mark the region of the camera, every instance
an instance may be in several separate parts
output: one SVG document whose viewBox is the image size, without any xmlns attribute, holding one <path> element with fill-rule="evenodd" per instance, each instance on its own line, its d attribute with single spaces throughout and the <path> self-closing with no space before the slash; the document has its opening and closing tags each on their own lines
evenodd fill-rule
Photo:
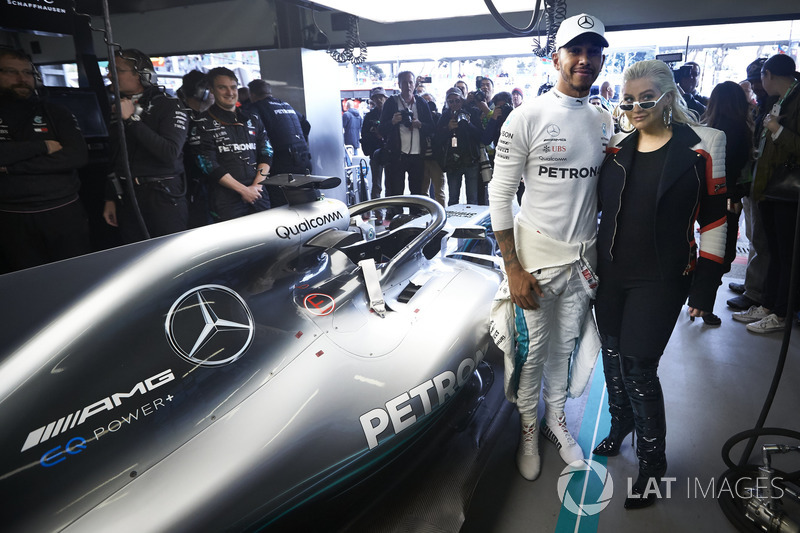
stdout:
<svg viewBox="0 0 800 533">
<path fill-rule="evenodd" d="M 486 100 L 486 95 L 482 90 L 478 90 L 473 93 L 475 101 L 481 102 L 485 102 Z"/>
<path fill-rule="evenodd" d="M 507 118 L 511 111 L 514 109 L 512 104 L 506 103 L 501 106 L 501 111 L 503 118 Z"/>
<path fill-rule="evenodd" d="M 401 116 L 401 120 L 400 124 L 410 127 L 413 120 L 413 112 L 410 110 L 401 110 L 399 112 Z"/>
<path fill-rule="evenodd" d="M 676 83 L 682 79 L 691 76 L 692 72 L 692 65 L 684 65 L 679 68 L 672 71 L 673 73 L 674 79 Z"/>
<path fill-rule="evenodd" d="M 456 119 L 459 123 L 463 122 L 468 123 L 471 121 L 471 117 L 469 113 L 463 110 L 460 110 L 456 115 Z"/>
</svg>

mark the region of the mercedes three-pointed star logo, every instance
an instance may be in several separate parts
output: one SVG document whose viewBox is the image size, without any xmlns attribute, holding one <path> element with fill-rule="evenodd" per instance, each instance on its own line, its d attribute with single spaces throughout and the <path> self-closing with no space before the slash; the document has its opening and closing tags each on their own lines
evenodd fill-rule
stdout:
<svg viewBox="0 0 800 533">
<path fill-rule="evenodd" d="M 587 29 L 594 27 L 595 24 L 593 19 L 591 17 L 583 15 L 577 22 L 578 26 L 582 28 Z"/>
<path fill-rule="evenodd" d="M 185 293 L 174 302 L 167 315 L 165 323 L 165 332 L 171 347 L 180 357 L 198 366 L 215 367 L 229 364 L 242 357 L 250 346 L 254 336 L 254 322 L 251 312 L 242 297 L 234 291 L 221 285 L 204 285 L 193 288 Z"/>
<path fill-rule="evenodd" d="M 549 136 L 554 137 L 560 134 L 560 129 L 557 125 L 553 124 L 551 124 L 547 126 L 546 131 Z"/>
</svg>

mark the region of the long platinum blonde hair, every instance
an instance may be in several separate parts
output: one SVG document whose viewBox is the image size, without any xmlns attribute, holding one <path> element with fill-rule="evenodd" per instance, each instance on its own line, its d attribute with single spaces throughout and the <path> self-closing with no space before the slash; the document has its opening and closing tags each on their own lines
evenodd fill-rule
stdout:
<svg viewBox="0 0 800 533">
<path fill-rule="evenodd" d="M 646 79 L 652 82 L 662 94 L 672 93 L 672 122 L 693 125 L 698 125 L 698 118 L 696 113 L 688 108 L 686 103 L 679 91 L 675 82 L 673 73 L 666 63 L 659 60 L 643 60 L 632 65 L 625 70 L 623 77 L 624 83 L 639 79 Z"/>
</svg>

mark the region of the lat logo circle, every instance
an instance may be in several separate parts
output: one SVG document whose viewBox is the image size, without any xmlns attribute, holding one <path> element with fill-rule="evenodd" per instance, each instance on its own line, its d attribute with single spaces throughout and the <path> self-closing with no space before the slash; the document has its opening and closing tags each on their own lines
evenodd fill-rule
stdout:
<svg viewBox="0 0 800 533">
<path fill-rule="evenodd" d="M 579 19 L 577 23 L 581 28 L 588 29 L 594 27 L 595 24 L 593 19 L 588 16 L 584 16 Z"/>
<path fill-rule="evenodd" d="M 560 134 L 560 128 L 555 124 L 551 124 L 547 126 L 546 131 L 549 136 L 554 137 Z"/>
<path fill-rule="evenodd" d="M 600 513 L 610 502 L 613 492 L 613 481 L 605 466 L 591 459 L 584 459 L 569 464 L 561 473 L 557 485 L 559 497 L 566 509 L 577 516 L 591 516 Z M 581 496 L 585 484 L 593 490 L 586 490 L 586 495 L 597 494 L 596 487 L 602 487 L 595 501 L 585 501 L 581 499 L 580 504 L 574 500 L 573 493 Z"/>
<path fill-rule="evenodd" d="M 219 285 L 202 285 L 189 290 L 175 301 L 167 314 L 165 325 L 165 333 L 170 346 L 180 357 L 191 363 L 204 367 L 217 367 L 232 363 L 243 356 L 252 343 L 255 329 L 252 313 L 242 297 L 232 289 Z"/>
</svg>

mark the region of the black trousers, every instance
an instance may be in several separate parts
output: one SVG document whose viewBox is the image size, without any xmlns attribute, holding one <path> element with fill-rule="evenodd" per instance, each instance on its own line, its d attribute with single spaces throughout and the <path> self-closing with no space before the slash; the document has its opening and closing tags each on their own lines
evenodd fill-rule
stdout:
<svg viewBox="0 0 800 533">
<path fill-rule="evenodd" d="M 600 279 L 595 307 L 598 326 L 601 335 L 619 339 L 619 353 L 623 356 L 644 359 L 657 359 L 661 357 L 671 335 L 680 312 L 687 298 L 692 279 L 691 275 L 678 277 L 666 280 L 631 280 L 626 278 L 624 272 L 620 272 L 613 265 L 605 264 L 601 261 L 597 271 Z"/>
<path fill-rule="evenodd" d="M 792 313 L 798 309 L 787 310 L 790 287 L 791 269 L 798 204 L 791 202 L 783 202 L 763 201 L 758 204 L 768 242 L 770 258 L 762 304 L 769 309 L 779 317 L 787 317 L 787 312 Z"/>
<path fill-rule="evenodd" d="M 386 180 L 385 184 L 386 188 L 386 196 L 396 196 L 404 194 L 406 173 L 408 175 L 408 181 L 410 193 L 416 195 L 427 194 L 422 189 L 422 183 L 424 175 L 424 161 L 422 155 L 400 154 L 400 158 L 387 163 L 385 167 Z"/>
<path fill-rule="evenodd" d="M 0 274 L 23 269 L 88 253 L 91 251 L 87 214 L 79 198 L 71 203 L 55 209 L 33 213 L 13 213 L 0 211 Z"/>
<path fill-rule="evenodd" d="M 692 275 L 663 280 L 634 280 L 626 277 L 625 272 L 602 261 L 598 268 L 600 280 L 596 303 L 596 313 L 599 331 L 606 351 L 613 352 L 618 347 L 619 356 L 614 358 L 604 357 L 604 363 L 616 364 L 605 370 L 609 392 L 610 411 L 622 419 L 632 413 L 636 429 L 640 479 L 660 478 L 666 470 L 667 464 L 665 451 L 666 423 L 663 394 L 658 374 L 659 362 L 687 296 L 692 279 Z M 614 387 L 619 389 L 620 378 L 624 386 L 624 391 L 618 390 L 612 399 Z"/>
<path fill-rule="evenodd" d="M 136 200 L 151 238 L 162 236 L 186 230 L 188 226 L 188 206 L 181 178 L 174 178 L 166 180 L 135 185 Z M 119 227 L 123 242 L 130 243 L 144 240 L 144 235 L 140 226 L 130 199 L 124 196 L 122 200 L 117 206 Z"/>
</svg>

